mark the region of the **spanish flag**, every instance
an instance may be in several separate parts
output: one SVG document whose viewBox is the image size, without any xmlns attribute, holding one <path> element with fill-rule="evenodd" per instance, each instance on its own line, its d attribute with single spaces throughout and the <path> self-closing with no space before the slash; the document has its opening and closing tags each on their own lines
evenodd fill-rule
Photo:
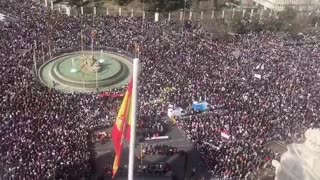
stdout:
<svg viewBox="0 0 320 180">
<path fill-rule="evenodd" d="M 128 84 L 128 88 L 121 105 L 112 131 L 112 137 L 114 145 L 115 153 L 115 157 L 113 167 L 113 178 L 114 178 L 116 174 L 120 164 L 124 138 L 128 140 L 129 142 L 130 138 L 130 122 L 131 122 L 130 118 L 130 114 L 132 94 L 132 81 Z"/>
</svg>

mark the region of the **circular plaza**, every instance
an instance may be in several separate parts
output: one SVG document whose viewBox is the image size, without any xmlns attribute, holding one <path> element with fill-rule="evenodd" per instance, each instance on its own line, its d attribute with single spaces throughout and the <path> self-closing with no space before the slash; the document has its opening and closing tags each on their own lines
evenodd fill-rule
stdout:
<svg viewBox="0 0 320 180">
<path fill-rule="evenodd" d="M 77 52 L 67 53 L 53 58 L 44 64 L 39 68 L 38 75 L 40 81 L 48 87 L 56 89 L 65 92 L 77 92 L 88 93 L 107 90 L 109 89 L 123 87 L 128 83 L 132 69 L 132 60 L 130 57 L 117 53 L 106 51 L 79 51 Z"/>
</svg>

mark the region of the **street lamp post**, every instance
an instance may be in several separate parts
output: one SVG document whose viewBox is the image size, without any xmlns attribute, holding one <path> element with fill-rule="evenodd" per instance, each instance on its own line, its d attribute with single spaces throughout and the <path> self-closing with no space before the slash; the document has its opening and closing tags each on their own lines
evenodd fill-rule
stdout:
<svg viewBox="0 0 320 180">
<path fill-rule="evenodd" d="M 186 8 L 187 0 L 184 0 L 183 14 L 182 23 L 182 34 L 184 32 L 185 20 L 185 16 Z"/>
</svg>

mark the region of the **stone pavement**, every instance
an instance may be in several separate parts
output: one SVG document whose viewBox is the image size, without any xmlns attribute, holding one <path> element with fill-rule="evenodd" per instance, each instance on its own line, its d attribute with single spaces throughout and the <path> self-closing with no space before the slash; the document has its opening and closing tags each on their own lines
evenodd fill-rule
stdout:
<svg viewBox="0 0 320 180">
<path fill-rule="evenodd" d="M 275 153 L 277 153 L 281 155 L 285 152 L 287 151 L 287 149 L 286 145 L 283 144 L 277 141 L 272 141 L 266 144 L 264 145 L 269 148 Z"/>
</svg>

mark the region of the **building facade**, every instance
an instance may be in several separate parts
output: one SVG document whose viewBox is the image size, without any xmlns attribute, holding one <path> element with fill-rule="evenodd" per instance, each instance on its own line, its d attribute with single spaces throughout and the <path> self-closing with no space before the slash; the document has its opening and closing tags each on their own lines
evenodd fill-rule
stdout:
<svg viewBox="0 0 320 180">
<path fill-rule="evenodd" d="M 285 9 L 287 7 L 291 7 L 299 11 L 315 11 L 319 10 L 320 0 L 254 0 L 255 3 L 262 6 L 266 9 L 270 9 L 276 11 L 281 11 Z"/>
</svg>

